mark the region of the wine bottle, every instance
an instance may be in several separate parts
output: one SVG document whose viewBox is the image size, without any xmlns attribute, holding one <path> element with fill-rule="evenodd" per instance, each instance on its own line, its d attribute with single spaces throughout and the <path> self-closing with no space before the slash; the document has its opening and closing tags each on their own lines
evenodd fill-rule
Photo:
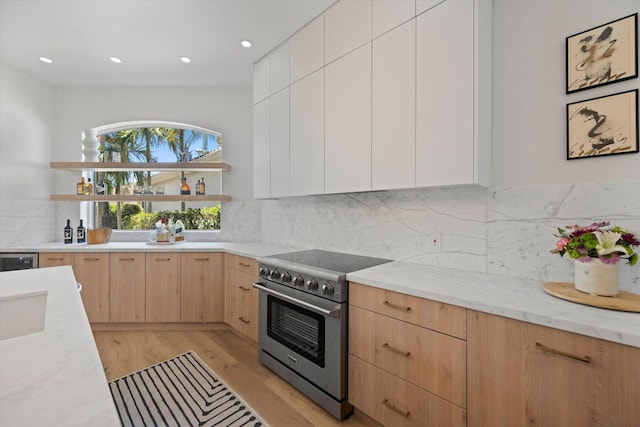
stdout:
<svg viewBox="0 0 640 427">
<path fill-rule="evenodd" d="M 85 231 L 86 231 L 83 225 L 83 221 L 84 220 L 80 219 L 80 224 L 77 228 L 77 243 L 85 243 L 86 241 L 86 235 Z"/>
<path fill-rule="evenodd" d="M 70 219 L 67 219 L 67 223 L 65 227 L 64 228 L 64 242 L 65 244 L 69 244 L 72 243 L 72 229 L 70 225 Z"/>
</svg>

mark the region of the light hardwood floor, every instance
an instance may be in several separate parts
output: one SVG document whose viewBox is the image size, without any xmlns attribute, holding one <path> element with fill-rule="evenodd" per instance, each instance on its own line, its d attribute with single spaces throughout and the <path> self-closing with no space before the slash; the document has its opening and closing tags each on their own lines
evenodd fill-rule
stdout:
<svg viewBox="0 0 640 427">
<path fill-rule="evenodd" d="M 379 425 L 359 412 L 342 421 L 338 421 L 259 362 L 257 357 L 258 349 L 256 344 L 228 330 L 208 331 L 94 331 L 94 335 L 107 379 L 112 380 L 191 350 L 195 351 L 199 357 L 250 405 L 256 410 L 271 427 L 316 426 L 343 426 L 350 427 Z"/>
</svg>

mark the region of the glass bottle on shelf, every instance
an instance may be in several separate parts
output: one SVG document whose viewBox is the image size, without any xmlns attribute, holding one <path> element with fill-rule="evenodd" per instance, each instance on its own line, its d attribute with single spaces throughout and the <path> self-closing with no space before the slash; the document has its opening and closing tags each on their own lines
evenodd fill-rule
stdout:
<svg viewBox="0 0 640 427">
<path fill-rule="evenodd" d="M 200 185 L 200 180 L 198 180 L 195 187 L 195 193 L 196 195 L 200 195 L 201 194 L 200 189 L 201 188 Z"/>
<path fill-rule="evenodd" d="M 88 178 L 87 182 L 85 185 L 85 194 L 88 195 L 92 195 L 93 193 L 93 185 L 91 182 L 91 178 Z"/>
<path fill-rule="evenodd" d="M 85 190 L 86 192 L 85 185 L 85 179 L 83 175 L 81 178 L 81 181 L 77 183 L 77 195 L 85 195 Z"/>
<path fill-rule="evenodd" d="M 201 195 L 205 195 L 205 182 L 203 176 L 199 182 L 199 192 Z"/>
<path fill-rule="evenodd" d="M 186 177 L 182 177 L 181 180 L 182 180 L 182 184 L 180 190 L 180 194 L 183 195 L 189 195 L 191 194 L 191 190 L 189 185 L 187 183 L 187 179 Z"/>
</svg>

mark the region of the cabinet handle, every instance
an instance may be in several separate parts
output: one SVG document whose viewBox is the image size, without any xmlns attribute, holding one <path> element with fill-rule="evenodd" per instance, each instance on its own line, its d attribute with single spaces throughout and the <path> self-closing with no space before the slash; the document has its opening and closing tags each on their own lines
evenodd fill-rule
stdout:
<svg viewBox="0 0 640 427">
<path fill-rule="evenodd" d="M 238 288 L 244 291 L 250 291 L 250 288 L 247 288 L 243 286 L 238 286 Z"/>
<path fill-rule="evenodd" d="M 84 261 L 97 261 L 100 259 L 98 258 L 83 258 Z"/>
<path fill-rule="evenodd" d="M 135 259 L 133 258 L 117 258 L 121 261 L 132 261 Z"/>
<path fill-rule="evenodd" d="M 388 343 L 384 343 L 382 347 L 390 351 L 405 357 L 409 357 L 411 353 L 400 350 L 394 347 L 389 345 Z"/>
<path fill-rule="evenodd" d="M 210 259 L 208 258 L 195 258 L 195 261 L 207 261 Z"/>
<path fill-rule="evenodd" d="M 59 258 L 47 258 L 47 260 L 52 261 L 63 261 L 63 258 L 61 257 Z"/>
<path fill-rule="evenodd" d="M 590 363 L 592 359 L 588 356 L 580 356 L 565 352 L 547 347 L 537 342 L 536 343 L 536 348 L 544 352 L 552 353 L 566 357 L 586 363 Z"/>
<path fill-rule="evenodd" d="M 402 306 L 391 303 L 388 301 L 384 301 L 383 304 L 391 308 L 393 308 L 405 311 L 410 311 L 412 307 L 408 306 Z"/>
<path fill-rule="evenodd" d="M 245 320 L 242 316 L 237 319 L 246 324 L 250 323 L 250 321 L 249 320 Z"/>
<path fill-rule="evenodd" d="M 242 263 L 244 262 L 239 262 L 239 265 L 242 267 L 250 267 L 250 264 Z"/>
<path fill-rule="evenodd" d="M 404 411 L 398 408 L 387 399 L 385 398 L 382 403 L 384 405 L 393 411 L 399 414 L 404 417 L 409 417 L 410 413 L 409 411 Z"/>
<path fill-rule="evenodd" d="M 172 259 L 170 258 L 155 258 L 155 261 L 169 261 Z"/>
</svg>

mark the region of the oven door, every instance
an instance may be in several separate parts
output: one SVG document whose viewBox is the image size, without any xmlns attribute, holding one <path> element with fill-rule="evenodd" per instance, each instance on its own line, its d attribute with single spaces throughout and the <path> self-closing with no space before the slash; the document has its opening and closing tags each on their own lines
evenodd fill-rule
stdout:
<svg viewBox="0 0 640 427">
<path fill-rule="evenodd" d="M 345 370 L 346 362 L 347 316 L 346 303 L 338 303 L 266 280 L 262 280 L 254 285 L 259 291 L 259 343 L 260 349 L 335 398 L 340 399 L 346 397 Z"/>
</svg>

